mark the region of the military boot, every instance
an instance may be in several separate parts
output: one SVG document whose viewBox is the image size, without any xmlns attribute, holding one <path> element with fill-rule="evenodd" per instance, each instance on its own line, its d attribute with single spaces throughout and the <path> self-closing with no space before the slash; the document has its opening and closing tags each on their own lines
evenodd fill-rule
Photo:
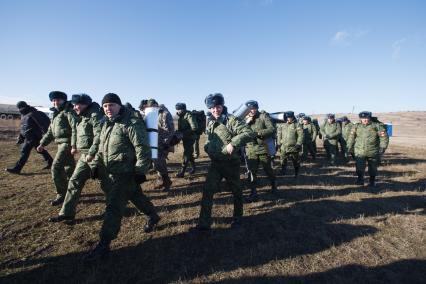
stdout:
<svg viewBox="0 0 426 284">
<path fill-rule="evenodd" d="M 74 221 L 75 217 L 73 216 L 58 215 L 53 217 L 48 218 L 48 222 L 53 222 L 53 223 L 65 221 L 71 222 Z"/>
<path fill-rule="evenodd" d="M 281 172 L 284 177 L 286 175 L 287 163 L 288 162 L 284 162 L 281 167 Z"/>
<path fill-rule="evenodd" d="M 375 176 L 370 176 L 369 179 L 369 186 L 372 187 L 376 187 L 375 177 L 376 178 Z"/>
<path fill-rule="evenodd" d="M 299 166 L 295 166 L 294 169 L 294 178 L 297 178 L 299 174 L 300 167 Z"/>
<path fill-rule="evenodd" d="M 159 221 L 160 220 L 160 216 L 156 213 L 153 213 L 149 215 L 149 218 L 144 227 L 144 232 L 148 233 L 153 231 L 153 230 L 155 226 Z"/>
<path fill-rule="evenodd" d="M 246 199 L 247 202 L 249 203 L 254 202 L 258 199 L 258 195 L 256 187 L 253 185 L 251 185 L 250 189 L 251 191 L 249 195 Z"/>
<path fill-rule="evenodd" d="M 168 175 L 169 174 L 166 174 L 162 175 L 163 184 L 162 182 L 163 191 L 167 191 L 170 190 L 170 186 L 172 185 L 172 182 Z"/>
<path fill-rule="evenodd" d="M 20 168 L 15 166 L 16 167 L 10 168 L 6 168 L 5 170 L 10 173 L 15 174 L 20 174 L 21 170 Z"/>
<path fill-rule="evenodd" d="M 356 183 L 358 185 L 364 185 L 364 180 L 362 175 L 358 175 Z"/>
<path fill-rule="evenodd" d="M 191 162 L 190 163 L 191 169 L 188 173 L 192 175 L 193 174 L 195 173 L 196 169 L 195 162 L 193 161 Z"/>
<path fill-rule="evenodd" d="M 62 204 L 64 200 L 64 196 L 57 195 L 57 197 L 55 199 L 51 200 L 50 204 L 53 206 L 56 206 Z"/>
<path fill-rule="evenodd" d="M 95 248 L 83 256 L 83 261 L 89 262 L 98 260 L 103 259 L 109 254 L 110 250 L 110 241 L 104 240 L 101 239 Z"/>
<path fill-rule="evenodd" d="M 187 165 L 183 165 L 181 169 L 176 175 L 177 178 L 183 178 L 187 167 Z"/>
<path fill-rule="evenodd" d="M 271 180 L 271 192 L 273 193 L 277 193 L 278 191 L 276 183 L 276 180 Z"/>
</svg>

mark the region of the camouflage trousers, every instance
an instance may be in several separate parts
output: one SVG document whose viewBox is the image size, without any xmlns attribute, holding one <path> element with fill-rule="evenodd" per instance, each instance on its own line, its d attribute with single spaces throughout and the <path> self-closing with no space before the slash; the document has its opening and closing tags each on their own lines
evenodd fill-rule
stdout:
<svg viewBox="0 0 426 284">
<path fill-rule="evenodd" d="M 369 176 L 377 176 L 377 170 L 380 163 L 380 159 L 378 156 L 374 157 L 367 157 L 355 156 L 356 170 L 357 175 L 360 176 L 364 176 L 365 169 L 368 163 L 368 170 Z"/>
<path fill-rule="evenodd" d="M 199 144 L 200 139 L 200 135 L 197 135 L 194 143 L 194 150 L 195 156 L 199 157 L 200 153 Z"/>
<path fill-rule="evenodd" d="M 186 166 L 189 162 L 193 163 L 194 162 L 194 158 L 193 154 L 194 150 L 194 146 L 195 140 L 193 139 L 183 139 L 183 145 L 184 149 L 183 154 L 183 159 L 182 166 Z"/>
<path fill-rule="evenodd" d="M 337 145 L 337 141 L 334 145 L 334 143 L 330 143 L 330 141 L 326 140 L 324 142 L 324 146 L 326 153 L 327 160 L 331 162 L 332 164 L 336 163 L 336 158 L 338 149 Z"/>
<path fill-rule="evenodd" d="M 159 148 L 158 153 L 158 158 L 153 160 L 154 165 L 154 169 L 162 175 L 164 175 L 168 174 L 167 163 L 167 157 L 169 152 L 164 150 L 160 150 Z"/>
<path fill-rule="evenodd" d="M 288 160 L 291 160 L 295 169 L 300 167 L 300 157 L 299 152 L 285 152 L 281 154 L 281 165 L 284 172 L 286 168 L 288 163 Z"/>
<path fill-rule="evenodd" d="M 69 143 L 62 143 L 58 145 L 58 149 L 52 164 L 51 171 L 52 177 L 57 193 L 57 197 L 64 197 L 67 191 L 68 180 L 71 176 L 74 170 L 75 166 L 75 161 L 73 156 L 71 153 L 71 147 Z"/>
<path fill-rule="evenodd" d="M 257 175 L 259 168 L 260 164 L 268 177 L 271 183 L 273 183 L 274 182 L 276 177 L 272 168 L 272 161 L 271 157 L 267 154 L 253 154 L 249 153 L 248 156 L 248 167 L 251 172 L 253 176 L 253 180 L 251 183 L 254 187 L 257 183 Z"/>
<path fill-rule="evenodd" d="M 108 174 L 102 178 L 101 183 L 102 188 L 106 194 L 106 206 L 103 223 L 100 233 L 101 240 L 111 241 L 117 237 L 121 227 L 121 221 L 123 217 L 126 206 L 129 200 L 146 215 L 150 215 L 156 213 L 154 206 L 146 196 L 142 192 L 140 185 L 136 184 L 133 174 L 124 174 L 118 175 Z"/>
<path fill-rule="evenodd" d="M 220 183 L 224 177 L 228 186 L 233 195 L 234 205 L 233 217 L 241 217 L 243 214 L 243 196 L 240 181 L 240 160 L 230 161 L 217 161 L 213 160 L 208 171 L 202 197 L 200 214 L 199 219 L 199 227 L 210 227 L 212 222 L 211 219 L 214 193 L 220 188 Z"/>
<path fill-rule="evenodd" d="M 302 159 L 306 160 L 309 153 L 315 160 L 316 154 L 316 148 L 314 144 L 314 142 L 304 142 L 302 146 Z"/>
</svg>

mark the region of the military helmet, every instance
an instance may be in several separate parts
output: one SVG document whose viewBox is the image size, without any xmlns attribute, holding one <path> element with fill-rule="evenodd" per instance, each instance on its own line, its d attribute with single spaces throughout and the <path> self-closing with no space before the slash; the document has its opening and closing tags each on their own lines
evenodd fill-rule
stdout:
<svg viewBox="0 0 426 284">
<path fill-rule="evenodd" d="M 205 99 L 205 103 L 206 107 L 210 109 L 211 108 L 218 105 L 222 105 L 222 107 L 225 103 L 223 95 L 220 93 L 215 93 L 213 94 L 209 94 Z"/>
<path fill-rule="evenodd" d="M 368 111 L 363 111 L 359 113 L 359 118 L 369 118 L 371 119 L 372 117 L 372 113 Z"/>
<path fill-rule="evenodd" d="M 49 93 L 49 97 L 50 101 L 53 101 L 55 99 L 61 99 L 65 101 L 67 100 L 67 96 L 66 93 L 59 91 L 53 91 Z"/>
<path fill-rule="evenodd" d="M 175 107 L 176 110 L 186 110 L 186 105 L 187 104 L 183 103 L 180 102 L 176 104 Z"/>
<path fill-rule="evenodd" d="M 258 106 L 258 102 L 254 100 L 250 100 L 246 102 L 246 106 L 251 109 L 256 109 L 260 108 Z"/>
<path fill-rule="evenodd" d="M 291 118 L 295 118 L 294 112 L 292 111 L 287 111 L 286 113 L 285 111 L 285 115 L 288 119 L 290 117 Z"/>
<path fill-rule="evenodd" d="M 73 105 L 78 104 L 88 105 L 92 103 L 92 100 L 90 96 L 86 94 L 82 93 L 83 94 L 76 94 L 72 95 L 71 101 Z"/>
</svg>

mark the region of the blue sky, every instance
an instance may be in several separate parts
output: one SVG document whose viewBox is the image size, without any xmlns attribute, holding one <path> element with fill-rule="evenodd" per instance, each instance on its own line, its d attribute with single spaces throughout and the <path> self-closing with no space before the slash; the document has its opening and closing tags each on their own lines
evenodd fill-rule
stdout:
<svg viewBox="0 0 426 284">
<path fill-rule="evenodd" d="M 49 105 L 48 94 L 51 90 L 62 90 L 69 94 L 86 92 L 99 102 L 106 92 L 116 92 L 124 102 L 130 101 L 136 107 L 142 98 L 153 98 L 173 109 L 176 102 L 186 102 L 189 108 L 206 109 L 203 103 L 206 95 L 213 92 L 223 92 L 227 106 L 232 110 L 247 99 L 259 100 L 260 108 L 271 112 L 289 110 L 310 113 L 345 112 L 368 110 L 375 112 L 417 110 L 426 110 L 426 1 L 298 1 L 258 0 L 164 1 L 160 0 L 142 1 L 11 1 L 2 0 L 0 4 L 0 103 L 11 103 L 24 99 L 35 105 Z"/>
</svg>

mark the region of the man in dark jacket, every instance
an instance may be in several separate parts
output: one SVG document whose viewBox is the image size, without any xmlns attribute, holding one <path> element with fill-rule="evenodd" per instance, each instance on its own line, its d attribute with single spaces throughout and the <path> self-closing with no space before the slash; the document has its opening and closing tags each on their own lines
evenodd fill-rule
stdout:
<svg viewBox="0 0 426 284">
<path fill-rule="evenodd" d="M 22 144 L 21 153 L 20 159 L 17 162 L 13 168 L 6 168 L 7 172 L 15 174 L 19 174 L 27 161 L 29 157 L 31 150 L 39 145 L 40 139 L 42 138 L 43 134 L 48 127 L 50 123 L 48 116 L 44 113 L 27 104 L 25 101 L 19 101 L 16 105 L 22 115 L 20 129 L 20 133 L 17 140 L 17 144 Z M 38 154 L 41 154 L 46 162 L 46 166 L 42 169 L 50 169 L 52 164 L 53 159 L 45 149 Z"/>
</svg>

